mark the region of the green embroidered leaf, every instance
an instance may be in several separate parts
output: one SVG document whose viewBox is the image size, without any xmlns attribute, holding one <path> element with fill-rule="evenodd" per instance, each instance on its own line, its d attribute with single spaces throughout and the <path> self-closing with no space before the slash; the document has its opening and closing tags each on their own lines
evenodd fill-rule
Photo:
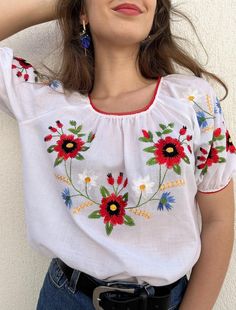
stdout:
<svg viewBox="0 0 236 310">
<path fill-rule="evenodd" d="M 177 164 L 172 166 L 174 167 L 173 168 L 174 172 L 178 174 L 179 175 L 181 175 L 181 167 Z"/>
<path fill-rule="evenodd" d="M 128 201 L 128 192 L 127 192 L 122 196 L 123 200 Z"/>
<path fill-rule="evenodd" d="M 187 155 L 182 159 L 188 164 L 190 164 L 190 161 L 188 156 Z"/>
<path fill-rule="evenodd" d="M 108 190 L 103 186 L 101 186 L 100 189 L 101 195 L 105 198 L 108 196 L 110 196 L 110 194 Z"/>
<path fill-rule="evenodd" d="M 157 131 L 156 133 L 159 138 L 162 134 L 161 132 Z"/>
<path fill-rule="evenodd" d="M 149 142 L 152 140 L 149 138 L 143 137 L 139 137 L 138 140 L 144 142 Z"/>
<path fill-rule="evenodd" d="M 90 132 L 88 136 L 87 142 L 89 142 L 90 143 L 93 139 L 93 132 Z"/>
<path fill-rule="evenodd" d="M 222 157 L 219 157 L 219 162 L 218 160 L 219 163 L 226 162 L 226 159 Z"/>
<path fill-rule="evenodd" d="M 153 139 L 153 135 L 151 131 L 148 130 L 148 134 L 149 134 L 151 141 Z"/>
<path fill-rule="evenodd" d="M 156 147 L 155 146 L 151 146 L 149 147 L 148 147 L 144 149 L 143 150 L 147 152 L 154 153 L 156 149 Z"/>
<path fill-rule="evenodd" d="M 215 140 L 220 140 L 224 139 L 225 136 L 223 135 L 219 135 L 221 136 L 215 137 Z"/>
<path fill-rule="evenodd" d="M 76 121 L 70 120 L 69 124 L 70 122 L 70 125 L 75 126 L 77 125 Z"/>
<path fill-rule="evenodd" d="M 95 210 L 95 211 L 91 213 L 88 217 L 89 218 L 96 219 L 101 217 L 100 212 L 99 210 Z"/>
<path fill-rule="evenodd" d="M 204 175 L 207 173 L 208 166 L 207 165 L 202 169 L 201 174 Z"/>
<path fill-rule="evenodd" d="M 48 153 L 52 153 L 54 151 L 54 147 L 57 145 L 51 145 L 47 150 Z"/>
<path fill-rule="evenodd" d="M 106 231 L 107 235 L 110 235 L 113 229 L 113 225 L 111 223 L 107 222 L 106 225 Z"/>
<path fill-rule="evenodd" d="M 80 132 L 82 128 L 82 125 L 78 126 L 76 130 L 78 131 L 76 132 Z"/>
<path fill-rule="evenodd" d="M 153 165 L 157 164 L 156 159 L 155 157 L 151 158 L 145 163 L 148 165 Z"/>
<path fill-rule="evenodd" d="M 165 131 L 166 127 L 164 124 L 159 124 L 159 125 L 163 131 L 164 129 Z"/>
<path fill-rule="evenodd" d="M 172 132 L 172 129 L 167 129 L 163 131 L 162 134 L 167 134 Z"/>
<path fill-rule="evenodd" d="M 81 155 L 79 152 L 75 158 L 78 160 L 83 160 L 86 159 L 82 156 L 84 155 Z"/>
<path fill-rule="evenodd" d="M 55 167 L 61 163 L 64 159 L 60 157 L 57 157 L 54 163 L 54 167 Z"/>
<path fill-rule="evenodd" d="M 124 223 L 125 224 L 129 226 L 134 226 L 135 224 L 133 220 L 130 216 L 126 215 L 124 215 L 125 220 Z"/>
<path fill-rule="evenodd" d="M 78 131 L 79 133 L 78 129 L 70 128 L 67 130 L 73 133 L 73 134 L 78 135 Z M 84 135 L 84 134 L 83 133 L 83 135 Z"/>
<path fill-rule="evenodd" d="M 169 123 L 168 126 L 172 128 L 174 127 L 174 123 Z"/>
<path fill-rule="evenodd" d="M 87 135 L 85 134 L 77 134 L 78 137 L 81 137 Z"/>
<path fill-rule="evenodd" d="M 91 147 L 84 146 L 81 148 L 81 151 L 86 151 Z"/>
<path fill-rule="evenodd" d="M 223 146 L 219 146 L 215 147 L 218 151 L 219 152 L 221 152 L 225 150 L 225 147 Z"/>
</svg>

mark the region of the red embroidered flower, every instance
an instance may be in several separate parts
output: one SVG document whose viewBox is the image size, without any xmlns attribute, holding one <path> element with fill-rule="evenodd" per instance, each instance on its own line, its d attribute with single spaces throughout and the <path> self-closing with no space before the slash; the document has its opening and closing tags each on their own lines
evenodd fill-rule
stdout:
<svg viewBox="0 0 236 310">
<path fill-rule="evenodd" d="M 55 127 L 49 126 L 48 128 L 53 132 L 57 132 L 57 129 Z"/>
<path fill-rule="evenodd" d="M 188 127 L 184 126 L 179 130 L 179 134 L 182 135 L 184 135 L 186 132 L 187 128 Z"/>
<path fill-rule="evenodd" d="M 63 126 L 63 124 L 58 120 L 57 119 L 56 123 L 58 127 L 58 128 L 62 128 Z"/>
<path fill-rule="evenodd" d="M 66 161 L 70 156 L 70 158 L 74 158 L 81 150 L 81 149 L 85 142 L 80 138 L 77 138 L 75 139 L 74 135 L 70 135 L 62 134 L 60 138 L 61 139 L 57 141 L 57 145 L 54 148 L 54 150 L 58 152 L 58 156 L 65 159 Z"/>
<path fill-rule="evenodd" d="M 179 140 L 168 136 L 164 139 L 160 139 L 155 145 L 156 149 L 154 153 L 156 160 L 159 164 L 166 164 L 167 168 L 172 168 L 172 167 L 180 162 L 182 158 L 185 158 L 186 156 L 184 149 Z"/>
<path fill-rule="evenodd" d="M 114 185 L 114 178 L 111 173 L 108 173 L 107 176 L 108 177 L 107 180 L 108 184 L 113 185 Z"/>
<path fill-rule="evenodd" d="M 226 131 L 226 151 L 232 153 L 236 153 L 236 147 L 234 146 L 230 135 L 228 129 Z"/>
<path fill-rule="evenodd" d="M 119 176 L 117 178 L 117 184 L 120 185 L 122 183 L 123 179 L 123 172 L 120 172 Z"/>
<path fill-rule="evenodd" d="M 45 142 L 50 141 L 52 139 L 52 135 L 50 134 L 51 135 L 47 135 L 44 139 Z"/>
<path fill-rule="evenodd" d="M 213 135 L 214 137 L 218 137 L 221 133 L 221 128 L 218 128 L 214 130 Z"/>
<path fill-rule="evenodd" d="M 108 197 L 102 198 L 102 203 L 100 206 L 100 215 L 104 218 L 104 222 L 105 224 L 109 222 L 113 225 L 119 224 L 123 224 L 124 222 L 125 208 L 127 204 L 127 202 L 123 200 L 123 199 L 121 195 L 117 196 L 113 193 Z"/>
<path fill-rule="evenodd" d="M 24 76 L 25 81 L 28 81 L 29 77 L 29 74 L 26 73 Z"/>
<path fill-rule="evenodd" d="M 150 138 L 150 137 L 149 133 L 145 130 L 142 130 L 143 136 L 148 139 Z"/>
<path fill-rule="evenodd" d="M 198 167 L 196 168 L 202 169 L 206 166 L 210 167 L 213 163 L 217 163 L 219 162 L 219 158 L 218 151 L 215 147 L 214 148 L 212 143 L 209 153 L 209 154 L 207 158 L 204 156 L 199 156 L 196 158 L 200 161 L 205 162 L 196 166 Z M 200 148 L 201 152 L 204 154 L 208 153 L 207 152 L 204 148 Z"/>
<path fill-rule="evenodd" d="M 25 69 L 28 69 L 32 67 L 33 66 L 24 59 L 19 57 L 14 56 L 13 58 L 18 61 L 21 67 Z"/>
<path fill-rule="evenodd" d="M 192 154 L 192 150 L 190 145 L 187 145 L 187 147 L 190 153 Z"/>
<path fill-rule="evenodd" d="M 27 71 L 29 68 L 33 68 L 33 66 L 24 59 L 19 57 L 14 56 L 13 59 L 17 60 L 19 63 L 20 67 L 16 66 L 17 65 L 12 64 L 12 69 L 19 69 L 16 74 L 17 77 L 21 77 L 22 76 L 22 72 L 24 71 L 26 72 L 23 76 L 25 81 L 28 81 L 29 77 L 29 73 L 28 75 Z"/>
</svg>

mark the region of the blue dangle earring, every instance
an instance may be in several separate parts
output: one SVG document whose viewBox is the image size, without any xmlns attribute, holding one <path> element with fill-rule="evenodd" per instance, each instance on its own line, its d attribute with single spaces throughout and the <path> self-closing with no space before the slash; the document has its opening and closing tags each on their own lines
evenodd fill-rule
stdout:
<svg viewBox="0 0 236 310">
<path fill-rule="evenodd" d="M 85 49 L 85 56 L 87 56 L 87 50 L 89 47 L 91 42 L 91 38 L 86 32 L 86 27 L 84 19 L 83 22 L 83 30 L 80 34 L 80 39 L 82 47 Z"/>
</svg>

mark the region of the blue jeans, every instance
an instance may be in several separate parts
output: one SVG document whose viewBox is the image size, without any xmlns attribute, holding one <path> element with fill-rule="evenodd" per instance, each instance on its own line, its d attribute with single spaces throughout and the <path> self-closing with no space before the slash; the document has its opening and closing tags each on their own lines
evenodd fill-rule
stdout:
<svg viewBox="0 0 236 310">
<path fill-rule="evenodd" d="M 81 291 L 76 290 L 61 269 L 58 263 L 56 258 L 53 258 L 49 266 L 48 270 L 44 279 L 43 285 L 40 291 L 36 310 L 95 310 L 91 299 Z M 171 292 L 170 303 L 168 310 L 175 310 L 179 307 L 184 295 L 188 282 L 187 276 L 185 276 Z"/>
</svg>

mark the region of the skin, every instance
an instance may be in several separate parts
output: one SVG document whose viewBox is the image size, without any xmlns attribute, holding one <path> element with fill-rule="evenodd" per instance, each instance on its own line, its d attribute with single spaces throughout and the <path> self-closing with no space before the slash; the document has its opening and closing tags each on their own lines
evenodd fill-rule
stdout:
<svg viewBox="0 0 236 310">
<path fill-rule="evenodd" d="M 103 107 L 111 111 L 111 105 L 121 106 L 121 111 L 124 111 L 124 105 L 122 106 L 122 102 L 135 102 L 141 100 L 147 93 L 151 96 L 153 92 L 156 81 L 143 78 L 135 64 L 135 60 L 138 50 L 140 42 L 148 36 L 151 29 L 156 7 L 156 0 L 140 0 L 134 2 L 143 9 L 143 14 L 136 16 L 126 16 L 113 11 L 111 9 L 121 3 L 121 1 L 111 0 L 86 0 L 86 14 L 81 15 L 81 24 L 83 19 L 90 24 L 91 33 L 95 49 L 95 81 L 93 89 L 90 95 L 97 107 L 103 103 Z M 196 199 L 198 203 L 202 218 L 202 223 L 201 240 L 202 248 L 200 256 L 197 262 L 193 267 L 186 292 L 179 310 L 211 310 L 216 301 L 223 283 L 228 267 L 232 251 L 234 239 L 234 200 L 233 179 L 227 186 L 218 192 L 206 194 L 206 193 L 197 192 Z"/>
<path fill-rule="evenodd" d="M 134 16 L 123 15 L 112 10 L 112 9 L 123 2 L 110 0 L 86 0 L 86 14 L 81 15 L 81 25 L 83 19 L 89 24 L 95 50 L 95 80 L 93 89 L 90 95 L 94 103 L 99 103 L 100 99 L 106 107 L 109 101 L 114 103 L 129 97 L 131 102 L 134 96 L 137 98 L 139 90 L 143 94 L 149 92 L 151 97 L 156 84 L 156 80 L 144 78 L 140 73 L 138 66 L 135 65 L 135 59 L 139 49 L 140 42 L 148 36 L 151 29 L 156 7 L 156 0 L 145 0 L 135 1 L 135 4 L 139 6 L 143 11 L 142 15 Z"/>
</svg>

